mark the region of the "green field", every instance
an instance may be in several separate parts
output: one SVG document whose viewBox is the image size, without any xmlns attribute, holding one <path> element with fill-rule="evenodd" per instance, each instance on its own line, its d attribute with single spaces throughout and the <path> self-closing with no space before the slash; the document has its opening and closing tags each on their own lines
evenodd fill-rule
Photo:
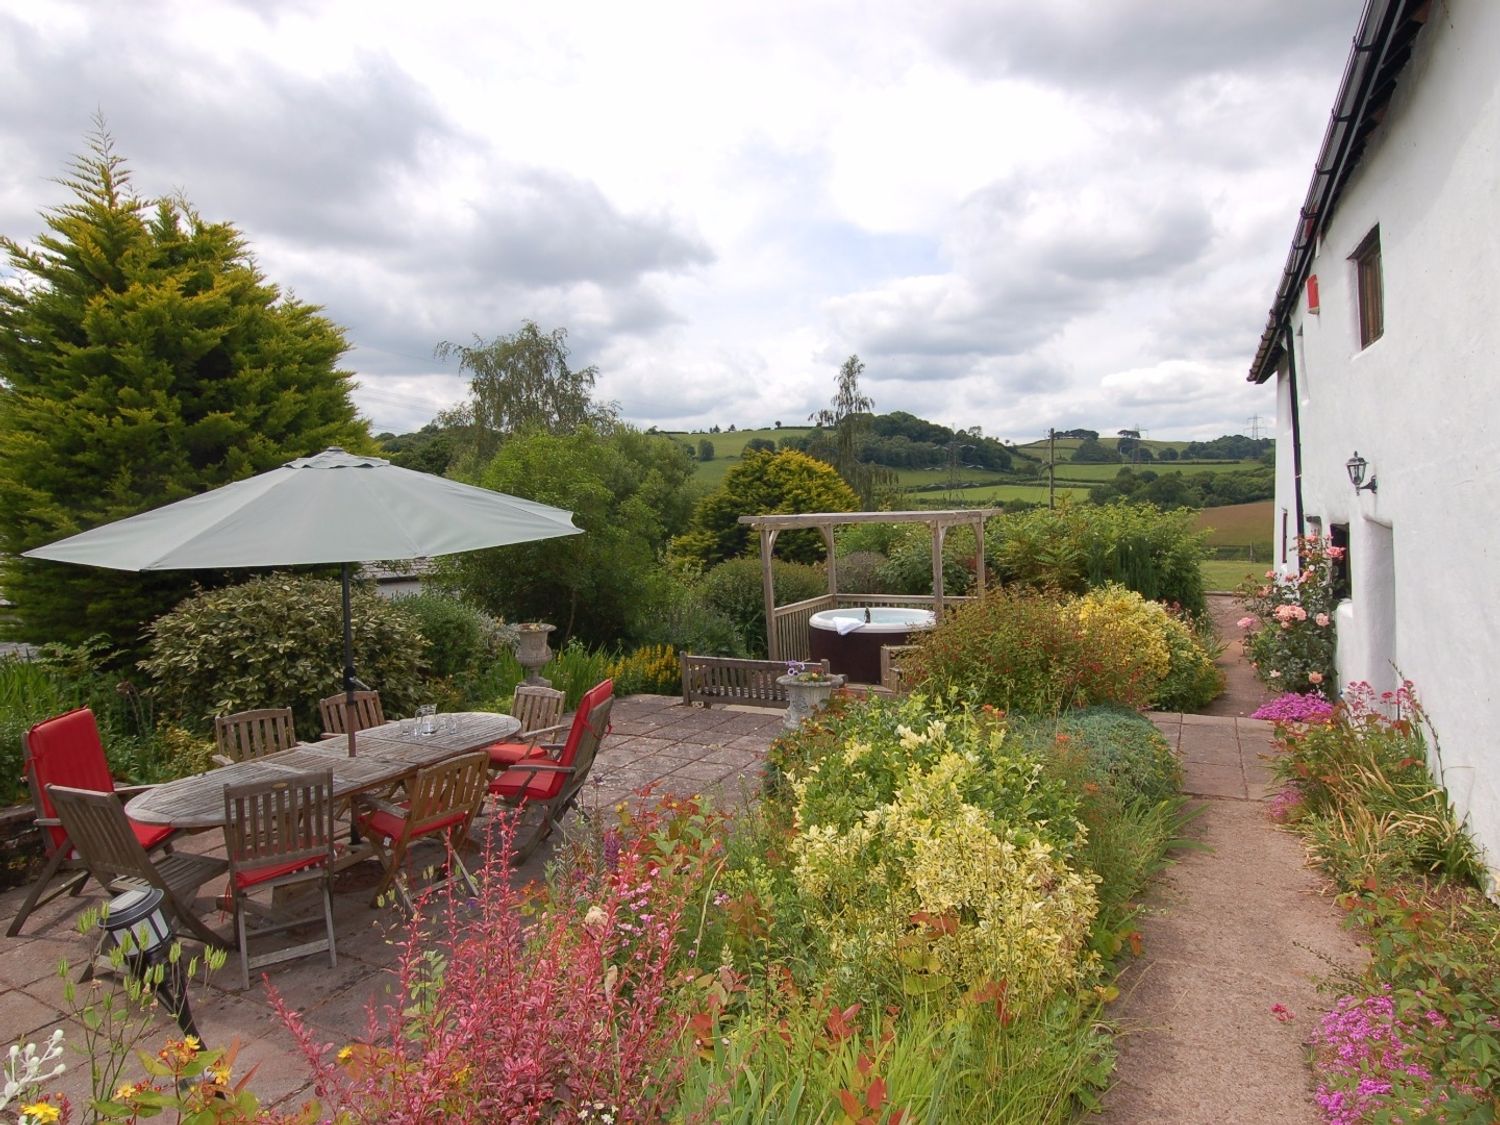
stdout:
<svg viewBox="0 0 1500 1125">
<path fill-rule="evenodd" d="M 1255 549 L 1261 561 L 1268 560 L 1274 535 L 1274 501 L 1267 500 L 1252 503 L 1202 509 L 1196 519 L 1197 529 L 1209 531 L 1208 543 L 1210 547 L 1242 547 Z"/>
<path fill-rule="evenodd" d="M 952 503 L 963 506 L 993 504 L 1013 499 L 1045 504 L 1048 496 L 1045 467 L 1022 457 L 1016 459 L 1015 469 L 1010 475 L 974 469 L 905 469 L 896 471 L 902 488 L 959 484 L 978 486 L 951 490 Z M 715 433 L 663 432 L 697 454 L 698 441 L 707 439 L 714 447 L 715 459 L 698 463 L 694 482 L 707 491 L 719 486 L 727 472 L 737 464 L 748 442 L 758 437 L 777 442 L 786 437 L 811 432 L 808 426 L 786 426 Z M 1080 442 L 1076 439 L 1057 440 L 1056 497 L 1070 496 L 1077 501 L 1086 500 L 1090 486 L 1113 480 L 1123 464 L 1071 463 L 1065 459 Z M 1159 472 L 1229 472 L 1256 467 L 1257 461 L 1219 462 L 1155 462 L 1131 467 Z M 911 500 L 928 507 L 936 496 L 948 494 L 946 490 L 916 492 Z M 1014 447 L 1024 454 L 1046 458 L 1046 442 Z M 1187 442 L 1146 441 L 1142 444 L 1156 452 L 1167 447 L 1182 449 Z M 1101 444 L 1112 446 L 1115 438 L 1101 438 Z"/>
</svg>

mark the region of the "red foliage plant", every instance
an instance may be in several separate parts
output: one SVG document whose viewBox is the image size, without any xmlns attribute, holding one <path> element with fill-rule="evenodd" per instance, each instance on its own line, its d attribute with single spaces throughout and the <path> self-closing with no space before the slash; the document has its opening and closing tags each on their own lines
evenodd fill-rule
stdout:
<svg viewBox="0 0 1500 1125">
<path fill-rule="evenodd" d="M 612 841 L 608 864 L 600 866 L 593 903 L 565 902 L 512 882 L 509 824 L 497 825 L 480 877 L 479 899 L 441 898 L 419 911 L 399 944 L 396 997 L 381 1010 L 371 1009 L 366 1037 L 333 1053 L 333 1044 L 322 1044 L 278 995 L 272 999 L 313 1068 L 322 1109 L 341 1122 L 410 1125 L 456 1121 L 612 1120 L 617 1123 L 659 1120 L 670 1110 L 684 1066 L 677 1048 L 687 1021 L 672 963 L 683 920 L 679 873 L 663 860 L 653 835 L 663 814 L 645 813 Z"/>
</svg>

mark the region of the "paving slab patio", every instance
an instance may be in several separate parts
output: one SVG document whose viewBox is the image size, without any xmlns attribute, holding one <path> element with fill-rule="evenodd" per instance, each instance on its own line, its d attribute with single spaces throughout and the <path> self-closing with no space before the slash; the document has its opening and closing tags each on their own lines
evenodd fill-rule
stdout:
<svg viewBox="0 0 1500 1125">
<path fill-rule="evenodd" d="M 711 795 L 720 804 L 739 805 L 758 791 L 769 744 L 783 730 L 780 710 L 686 707 L 675 697 L 633 696 L 616 699 L 611 732 L 599 752 L 581 805 L 595 812 L 638 798 L 641 791 Z M 371 909 L 367 902 L 377 877 L 362 864 L 338 876 L 334 901 L 338 964 L 331 968 L 322 954 L 270 967 L 269 982 L 321 1040 L 340 1045 L 365 1031 L 369 1010 L 387 999 L 397 952 L 394 942 L 405 927 L 388 909 Z M 71 1042 L 81 1043 L 76 1024 L 68 1018 L 58 962 L 69 961 L 74 978 L 91 953 L 94 942 L 75 931 L 83 910 L 100 905 L 101 896 L 87 890 L 76 898 L 65 896 L 36 910 L 18 938 L 0 937 L 0 1028 L 12 1041 L 20 1035 L 39 1042 L 60 1025 Z M 254 1088 L 264 1103 L 294 1106 L 310 1096 L 310 1074 L 289 1033 L 271 1007 L 266 988 L 258 982 L 242 992 L 236 956 L 207 982 L 195 984 L 190 995 L 195 1019 L 206 1043 L 216 1047 L 241 1044 L 236 1073 L 256 1066 Z M 69 1057 L 70 1069 L 54 1087 L 79 1103 L 88 1095 L 88 1065 L 76 1055 Z M 515 873 L 521 882 L 541 877 L 549 850 L 544 847 Z M 9 922 L 24 895 L 25 887 L 0 893 L 0 918 Z M 217 832 L 189 838 L 184 848 L 211 852 L 223 846 Z M 175 1032 L 175 1024 L 158 1020 L 159 1039 Z M 219 913 L 208 920 L 218 928 L 228 928 L 228 918 Z"/>
</svg>

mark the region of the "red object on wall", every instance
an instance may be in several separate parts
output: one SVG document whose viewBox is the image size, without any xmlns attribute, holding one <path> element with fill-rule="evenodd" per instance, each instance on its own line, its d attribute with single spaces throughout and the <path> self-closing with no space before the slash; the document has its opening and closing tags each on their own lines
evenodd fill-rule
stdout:
<svg viewBox="0 0 1500 1125">
<path fill-rule="evenodd" d="M 1306 309 L 1309 314 L 1318 315 L 1320 311 L 1318 277 L 1314 274 L 1308 277 L 1306 284 Z"/>
</svg>

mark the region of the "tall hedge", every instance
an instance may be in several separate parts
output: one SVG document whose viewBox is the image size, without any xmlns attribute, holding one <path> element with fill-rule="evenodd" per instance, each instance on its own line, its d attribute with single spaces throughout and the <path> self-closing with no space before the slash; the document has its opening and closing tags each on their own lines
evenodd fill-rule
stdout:
<svg viewBox="0 0 1500 1125">
<path fill-rule="evenodd" d="M 1075 594 L 1112 583 L 1123 585 L 1147 598 L 1176 605 L 1197 616 L 1206 606 L 1200 563 L 1206 556 L 1206 535 L 1193 528 L 1194 513 L 1186 508 L 1167 511 L 1145 504 L 1116 504 L 1102 507 L 1064 504 L 1055 509 L 1040 508 L 1005 515 L 989 522 L 986 551 L 1002 581 Z"/>
</svg>

